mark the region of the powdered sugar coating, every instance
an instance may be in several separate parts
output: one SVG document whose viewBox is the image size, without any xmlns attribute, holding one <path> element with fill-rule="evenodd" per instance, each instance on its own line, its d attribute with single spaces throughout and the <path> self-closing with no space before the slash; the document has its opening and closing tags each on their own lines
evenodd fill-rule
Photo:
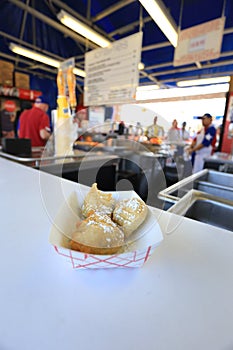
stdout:
<svg viewBox="0 0 233 350">
<path fill-rule="evenodd" d="M 73 240 L 89 246 L 107 248 L 118 246 L 122 246 L 124 243 L 124 232 L 119 228 L 117 224 L 113 222 L 109 216 L 104 214 L 96 213 L 91 215 L 79 224 L 77 230 L 73 235 Z"/>
<path fill-rule="evenodd" d="M 84 217 L 89 217 L 87 216 L 91 215 L 96 212 L 108 215 L 110 216 L 111 215 L 115 205 L 115 201 L 113 197 L 112 198 L 112 194 L 103 192 L 97 189 L 97 183 L 93 184 L 89 192 L 86 196 L 84 200 L 84 202 L 81 209 Z"/>
<path fill-rule="evenodd" d="M 141 199 L 134 197 L 134 198 L 123 200 L 117 204 L 113 212 L 113 219 L 124 231 L 127 237 L 128 236 L 129 236 L 133 231 L 137 229 L 140 224 L 145 220 L 147 213 L 147 207 L 145 204 Z"/>
</svg>

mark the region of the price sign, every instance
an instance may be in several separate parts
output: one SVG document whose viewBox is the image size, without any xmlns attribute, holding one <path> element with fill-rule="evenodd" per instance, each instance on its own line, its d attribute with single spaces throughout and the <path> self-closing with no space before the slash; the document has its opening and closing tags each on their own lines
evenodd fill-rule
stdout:
<svg viewBox="0 0 233 350">
<path fill-rule="evenodd" d="M 139 74 L 138 65 L 141 58 L 142 36 L 142 31 L 126 38 L 116 41 L 106 48 L 95 49 L 85 54 L 85 71 L 86 73 L 84 89 L 84 105 L 87 106 L 110 105 L 124 103 L 135 102 L 136 89 L 139 81 Z"/>
</svg>

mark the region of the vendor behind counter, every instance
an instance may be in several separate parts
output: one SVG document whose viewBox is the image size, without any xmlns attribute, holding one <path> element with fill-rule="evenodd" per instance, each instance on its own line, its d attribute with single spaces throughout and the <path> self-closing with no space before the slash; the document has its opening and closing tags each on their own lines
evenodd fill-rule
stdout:
<svg viewBox="0 0 233 350">
<path fill-rule="evenodd" d="M 40 147 L 45 145 L 51 134 L 50 125 L 50 121 L 48 115 L 45 113 L 48 111 L 49 105 L 47 100 L 45 96 L 40 96 L 35 100 L 35 104 L 31 109 L 23 111 L 19 118 L 19 125 L 18 134 L 19 138 L 24 138 L 31 139 L 31 143 L 32 147 Z"/>
</svg>

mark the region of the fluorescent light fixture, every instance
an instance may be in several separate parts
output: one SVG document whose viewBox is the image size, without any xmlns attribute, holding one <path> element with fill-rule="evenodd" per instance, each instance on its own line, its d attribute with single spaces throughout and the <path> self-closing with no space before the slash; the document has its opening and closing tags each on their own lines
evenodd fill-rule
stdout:
<svg viewBox="0 0 233 350">
<path fill-rule="evenodd" d="M 18 45 L 14 43 L 10 43 L 9 47 L 11 51 L 15 53 L 34 60 L 56 68 L 59 68 L 62 61 L 57 60 L 36 52 L 23 47 Z M 75 67 L 73 71 L 76 75 L 83 77 L 86 75 L 84 71 Z"/>
<path fill-rule="evenodd" d="M 201 79 L 189 80 L 180 81 L 175 84 L 179 87 L 184 87 L 200 85 L 216 84 L 221 83 L 226 83 L 230 82 L 230 76 L 224 76 L 222 77 L 217 77 Z"/>
<path fill-rule="evenodd" d="M 229 91 L 229 85 L 230 84 L 227 83 L 223 84 L 219 84 L 206 86 L 196 87 L 178 88 L 164 89 L 160 89 L 156 91 L 152 90 L 148 91 L 137 91 L 136 94 L 136 99 L 137 101 L 146 100 L 152 100 L 181 97 L 188 96 L 193 96 L 210 94 L 219 93 L 225 93 Z"/>
<path fill-rule="evenodd" d="M 149 91 L 158 90 L 159 88 L 159 86 L 157 85 L 142 85 L 144 86 L 139 86 L 137 87 L 137 91 Z"/>
<path fill-rule="evenodd" d="M 86 75 L 85 71 L 82 70 L 76 67 L 73 68 L 73 73 L 76 75 L 83 77 L 87 76 Z"/>
<path fill-rule="evenodd" d="M 141 4 L 146 10 L 151 17 L 157 24 L 161 30 L 175 48 L 177 46 L 178 36 L 178 31 L 177 31 L 175 23 L 172 18 L 166 10 L 166 9 L 162 2 L 158 0 L 138 0 Z"/>
<path fill-rule="evenodd" d="M 66 11 L 62 10 L 58 13 L 57 17 L 63 24 L 91 41 L 95 43 L 101 47 L 105 47 L 110 46 L 111 42 L 101 35 L 92 29 L 87 25 L 81 22 L 81 21 L 67 13 Z"/>
<path fill-rule="evenodd" d="M 60 63 L 59 61 L 48 57 L 48 56 L 43 55 L 30 50 L 21 46 L 17 45 L 13 43 L 10 43 L 9 47 L 11 51 L 15 53 L 40 62 L 57 68 L 59 67 Z"/>
</svg>

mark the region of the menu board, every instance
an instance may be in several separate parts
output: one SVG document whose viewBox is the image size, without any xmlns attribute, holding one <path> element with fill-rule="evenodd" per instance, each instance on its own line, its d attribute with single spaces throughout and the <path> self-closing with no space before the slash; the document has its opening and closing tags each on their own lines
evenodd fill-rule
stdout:
<svg viewBox="0 0 233 350">
<path fill-rule="evenodd" d="M 87 106 L 110 105 L 124 103 L 135 102 L 136 91 L 139 81 L 139 74 L 138 65 L 141 58 L 142 36 L 142 31 L 120 40 L 116 41 L 107 47 L 93 50 L 85 54 L 85 70 L 86 74 L 84 88 L 84 105 Z"/>
</svg>

